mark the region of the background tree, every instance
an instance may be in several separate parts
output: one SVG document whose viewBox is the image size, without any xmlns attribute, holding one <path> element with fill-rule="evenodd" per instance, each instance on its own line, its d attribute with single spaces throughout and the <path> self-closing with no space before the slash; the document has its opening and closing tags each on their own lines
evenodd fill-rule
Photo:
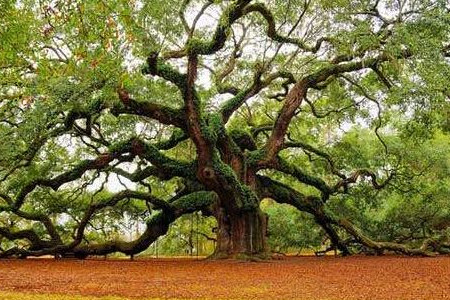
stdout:
<svg viewBox="0 0 450 300">
<path fill-rule="evenodd" d="M 370 187 L 378 191 L 418 177 L 404 155 L 409 145 L 434 137 L 436 128 L 447 126 L 449 106 L 449 4 L 444 0 L 326 1 L 317 0 L 285 1 L 203 1 L 177 0 L 155 1 L 25 1 L 2 1 L 0 28 L 0 115 L 0 133 L 4 142 L 0 146 L 0 209 L 6 220 L 16 220 L 0 228 L 2 238 L 17 242 L 15 247 L 3 249 L 2 256 L 58 254 L 82 257 L 117 252 L 132 254 L 145 250 L 156 239 L 167 232 L 169 225 L 182 215 L 198 211 L 215 217 L 218 225 L 215 257 L 265 257 L 267 218 L 260 208 L 260 200 L 267 197 L 309 213 L 343 255 L 351 253 L 343 234 L 349 234 L 359 243 L 380 253 L 387 250 L 411 254 L 429 255 L 446 250 L 445 238 L 426 239 L 421 247 L 414 248 L 391 242 L 375 242 L 358 228 L 349 217 L 334 209 L 355 189 Z M 146 230 L 131 243 L 115 239 L 96 242 L 88 239 L 88 232 L 95 231 L 95 218 L 108 212 L 113 214 L 122 209 L 131 213 L 136 208 L 145 214 Z M 377 147 L 359 144 L 360 137 L 342 133 L 358 123 L 368 128 L 361 137 L 377 139 Z M 104 193 L 108 180 L 126 179 L 123 190 L 113 194 Z M 386 133 L 399 138 L 385 139 Z"/>
</svg>

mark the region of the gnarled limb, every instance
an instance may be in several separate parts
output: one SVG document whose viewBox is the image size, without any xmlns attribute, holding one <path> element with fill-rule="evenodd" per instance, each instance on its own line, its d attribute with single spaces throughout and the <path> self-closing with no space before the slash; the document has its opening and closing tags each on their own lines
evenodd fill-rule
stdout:
<svg viewBox="0 0 450 300">
<path fill-rule="evenodd" d="M 325 37 L 319 38 L 314 46 L 307 45 L 304 41 L 298 38 L 293 38 L 288 36 L 284 36 L 280 34 L 276 31 L 276 26 L 274 17 L 271 11 L 262 3 L 256 3 L 247 6 L 244 10 L 244 14 L 248 14 L 254 12 L 258 12 L 266 21 L 268 26 L 267 31 L 267 36 L 276 41 L 282 43 L 292 44 L 297 46 L 304 51 L 309 52 L 316 53 L 321 47 L 324 42 L 329 42 L 333 41 L 329 38 Z"/>
<path fill-rule="evenodd" d="M 57 244 L 52 241 L 47 241 L 43 240 L 32 230 L 24 230 L 16 232 L 12 232 L 4 228 L 0 228 L 0 234 L 10 240 L 25 239 L 29 240 L 32 245 L 28 248 L 11 248 L 0 253 L 0 257 L 18 256 L 22 257 L 31 256 L 54 255 L 68 256 L 72 255 L 79 258 L 83 258 L 92 255 L 104 255 L 115 252 L 121 252 L 128 255 L 138 254 L 148 248 L 158 237 L 166 233 L 170 224 L 182 215 L 204 209 L 209 209 L 210 206 L 217 202 L 218 198 L 214 192 L 202 191 L 198 191 L 175 198 L 175 200 L 167 202 L 156 198 L 150 194 L 131 191 L 127 190 L 114 195 L 100 203 L 92 204 L 87 210 L 77 229 L 77 233 L 73 241 L 68 244 Z M 137 239 L 130 242 L 114 241 L 98 244 L 94 244 L 82 243 L 85 229 L 89 221 L 95 213 L 104 208 L 115 205 L 120 201 L 127 198 L 141 199 L 152 202 L 156 209 L 162 209 L 147 222 L 147 227 L 143 234 Z"/>
<path fill-rule="evenodd" d="M 438 249 L 441 247 L 436 244 L 433 248 L 433 245 L 437 242 L 430 239 L 424 241 L 421 247 L 417 248 L 411 248 L 406 245 L 390 242 L 379 242 L 373 240 L 367 236 L 358 228 L 348 220 L 343 218 L 338 219 L 334 219 L 333 222 L 343 228 L 359 242 L 363 245 L 369 248 L 374 250 L 378 253 L 382 253 L 386 251 L 391 251 L 408 255 L 431 256 L 435 256 L 438 252 L 446 253 L 445 249 Z"/>
<path fill-rule="evenodd" d="M 141 252 L 148 248 L 158 237 L 166 233 L 171 223 L 184 214 L 193 212 L 207 208 L 217 201 L 217 196 L 214 192 L 199 191 L 179 198 L 170 204 L 171 208 L 170 210 L 164 210 L 158 213 L 147 222 L 147 227 L 143 234 L 137 239 L 131 242 L 108 242 L 103 244 L 81 245 L 73 249 L 76 256 L 103 255 L 115 252 L 121 252 L 128 255 L 136 254 Z"/>
<path fill-rule="evenodd" d="M 124 154 L 129 152 L 132 157 L 140 156 L 148 160 L 153 164 L 169 172 L 173 172 L 175 176 L 187 177 L 192 176 L 191 169 L 191 165 L 171 159 L 160 153 L 156 147 L 144 143 L 136 139 L 132 139 L 125 142 L 116 144 L 110 147 L 110 152 L 99 155 L 96 159 L 88 159 L 81 162 L 68 171 L 49 179 L 44 179 L 38 178 L 34 179 L 23 187 L 17 194 L 14 203 L 11 205 L 12 211 L 20 209 L 28 194 L 34 190 L 38 186 L 45 186 L 56 190 L 62 185 L 66 183 L 77 179 L 88 170 L 102 170 L 109 167 L 109 164 L 116 159 L 120 161 L 129 161 L 131 157 Z"/>
<path fill-rule="evenodd" d="M 329 237 L 334 247 L 335 247 L 341 251 L 343 255 L 349 255 L 350 251 L 349 250 L 332 225 L 326 216 L 323 208 L 324 204 L 323 200 L 315 196 L 307 196 L 284 184 L 268 177 L 258 175 L 258 190 L 261 198 L 266 197 L 273 199 L 279 203 L 290 204 L 299 210 L 313 215 L 316 221 L 324 230 Z"/>
<path fill-rule="evenodd" d="M 284 78 L 290 82 L 295 82 L 295 79 L 292 73 L 280 71 L 281 72 L 275 72 L 266 76 L 263 80 L 262 78 L 262 74 L 259 72 L 256 73 L 254 78 L 253 83 L 250 87 L 244 90 L 240 91 L 232 98 L 227 101 L 221 106 L 220 111 L 222 115 L 223 121 L 225 124 L 234 112 L 239 108 L 240 108 L 245 101 L 256 95 L 261 91 L 266 88 L 274 81 L 280 78 Z"/>
<path fill-rule="evenodd" d="M 224 47 L 226 41 L 230 33 L 230 28 L 232 24 L 245 14 L 242 13 L 244 9 L 252 0 L 235 0 L 227 7 L 220 17 L 219 22 L 210 41 L 203 41 L 192 38 L 189 39 L 187 44 L 184 49 L 177 51 L 171 51 L 162 55 L 166 58 L 179 58 L 191 55 L 210 55 L 215 53 Z"/>
<path fill-rule="evenodd" d="M 313 153 L 326 160 L 327 162 L 330 167 L 332 174 L 336 175 L 343 179 L 346 179 L 345 175 L 340 172 L 336 167 L 334 161 L 331 156 L 328 153 L 306 143 L 299 141 L 291 141 L 285 143 L 284 148 L 300 148 L 304 150 L 305 151 Z"/>
<path fill-rule="evenodd" d="M 1 236 L 11 241 L 20 240 L 24 239 L 29 241 L 31 250 L 35 250 L 45 248 L 55 247 L 59 243 L 52 240 L 50 241 L 41 239 L 37 233 L 31 229 L 25 229 L 16 231 L 12 231 L 11 229 L 4 227 L 0 227 L 0 236 Z"/>
<path fill-rule="evenodd" d="M 127 91 L 124 89 L 119 89 L 118 92 L 119 98 L 124 105 L 125 109 L 118 108 L 114 108 L 113 114 L 128 113 L 142 116 L 157 120 L 158 121 L 163 124 L 169 125 L 173 125 L 182 129 L 186 129 L 186 122 L 183 115 L 183 110 L 179 109 L 175 109 L 161 105 L 156 103 L 146 102 L 140 102 L 131 98 Z"/>
<path fill-rule="evenodd" d="M 281 183 L 264 176 L 258 176 L 259 182 L 259 189 L 262 196 L 271 198 L 280 203 L 286 203 L 291 205 L 302 211 L 308 212 L 313 215 L 316 221 L 325 231 L 329 236 L 333 244 L 341 250 L 345 256 L 350 253 L 344 241 L 342 240 L 332 226 L 338 226 L 342 228 L 355 238 L 357 242 L 379 253 L 386 251 L 391 251 L 410 255 L 433 256 L 437 253 L 448 253 L 448 244 L 438 239 L 425 239 L 421 247 L 417 248 L 411 248 L 406 245 L 390 242 L 379 242 L 371 239 L 352 223 L 347 219 L 330 216 L 323 208 L 324 203 L 318 197 L 308 197 Z"/>
<path fill-rule="evenodd" d="M 261 162 L 264 163 L 271 162 L 282 148 L 284 143 L 284 138 L 288 129 L 288 127 L 298 108 L 307 95 L 308 89 L 320 86 L 320 84 L 324 82 L 332 76 L 338 75 L 344 73 L 356 71 L 373 67 L 382 62 L 394 59 L 400 59 L 410 57 L 411 53 L 408 51 L 404 51 L 397 57 L 392 57 L 386 54 L 382 54 L 376 57 L 371 57 L 363 59 L 359 61 L 342 63 L 343 64 L 333 64 L 323 68 L 318 71 L 311 74 L 298 81 L 289 92 L 276 120 L 272 133 L 265 146 L 265 155 Z"/>
<path fill-rule="evenodd" d="M 280 157 L 278 157 L 272 162 L 266 166 L 260 168 L 269 168 L 277 170 L 285 174 L 293 176 L 294 178 L 303 183 L 314 187 L 322 193 L 323 199 L 328 199 L 329 195 L 331 195 L 333 191 L 332 189 L 325 181 L 318 177 L 308 174 L 299 168 L 288 162 Z"/>
<path fill-rule="evenodd" d="M 52 188 L 53 190 L 57 190 L 60 186 L 66 183 L 77 179 L 88 170 L 98 170 L 106 167 L 111 162 L 115 159 L 121 159 L 121 154 L 129 150 L 129 145 L 120 145 L 123 147 L 119 151 L 103 154 L 92 160 L 91 159 L 85 160 L 76 165 L 73 169 L 65 172 L 59 175 L 49 179 L 44 179 L 38 178 L 34 179 L 30 182 L 24 186 L 20 190 L 16 196 L 15 201 L 12 206 L 13 211 L 20 209 L 28 194 L 32 192 L 37 186 L 44 186 Z"/>
<path fill-rule="evenodd" d="M 384 188 L 394 177 L 396 173 L 395 172 L 391 172 L 387 178 L 382 182 L 380 184 L 377 180 L 377 175 L 372 171 L 365 169 L 361 169 L 355 171 L 349 176 L 339 181 L 333 188 L 333 192 L 338 192 L 341 187 L 343 187 L 345 191 L 346 190 L 347 190 L 349 184 L 354 183 L 360 178 L 366 177 L 370 178 L 373 187 L 378 190 Z"/>
</svg>

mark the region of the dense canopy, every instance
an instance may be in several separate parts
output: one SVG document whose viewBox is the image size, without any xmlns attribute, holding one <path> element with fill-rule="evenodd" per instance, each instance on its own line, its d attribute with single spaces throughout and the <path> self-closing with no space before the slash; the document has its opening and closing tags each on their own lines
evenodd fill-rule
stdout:
<svg viewBox="0 0 450 300">
<path fill-rule="evenodd" d="M 268 257 L 267 223 L 272 221 L 259 207 L 263 198 L 290 205 L 310 217 L 344 256 L 358 250 L 380 252 L 388 251 L 424 255 L 449 252 L 450 213 L 450 6 L 447 0 L 233 0 L 63 1 L 5 0 L 0 6 L 0 256 L 38 256 L 47 254 L 82 257 L 119 252 L 132 255 L 144 251 L 181 216 L 198 211 L 217 220 L 215 257 Z M 146 229 L 130 241 L 108 233 L 125 217 L 140 218 Z M 283 234 L 282 228 L 270 233 Z"/>
</svg>

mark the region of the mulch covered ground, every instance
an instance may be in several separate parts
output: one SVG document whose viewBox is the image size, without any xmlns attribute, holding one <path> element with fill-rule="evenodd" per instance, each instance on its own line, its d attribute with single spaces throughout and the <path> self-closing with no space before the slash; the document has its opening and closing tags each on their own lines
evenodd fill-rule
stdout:
<svg viewBox="0 0 450 300">
<path fill-rule="evenodd" d="M 387 257 L 355 257 L 345 258 L 323 257 L 302 257 L 258 263 L 231 261 L 214 261 L 178 259 L 128 261 L 124 260 L 87 260 L 83 261 L 71 260 L 34 259 L 22 260 L 0 260 L 0 290 L 33 293 L 77 294 L 98 296 L 113 295 L 134 298 L 152 297 L 161 298 L 280 299 L 450 299 L 450 257 L 427 258 Z"/>
</svg>

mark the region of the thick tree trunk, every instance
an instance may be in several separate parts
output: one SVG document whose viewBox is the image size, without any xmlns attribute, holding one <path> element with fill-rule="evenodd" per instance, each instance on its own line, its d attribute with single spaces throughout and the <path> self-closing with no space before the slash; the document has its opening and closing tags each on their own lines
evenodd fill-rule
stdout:
<svg viewBox="0 0 450 300">
<path fill-rule="evenodd" d="M 266 242 L 267 224 L 267 217 L 261 210 L 228 213 L 223 207 L 216 210 L 216 218 L 218 223 L 217 238 L 217 243 L 215 251 L 211 258 L 225 259 L 226 258 L 249 259 L 263 259 L 268 257 Z"/>
</svg>

